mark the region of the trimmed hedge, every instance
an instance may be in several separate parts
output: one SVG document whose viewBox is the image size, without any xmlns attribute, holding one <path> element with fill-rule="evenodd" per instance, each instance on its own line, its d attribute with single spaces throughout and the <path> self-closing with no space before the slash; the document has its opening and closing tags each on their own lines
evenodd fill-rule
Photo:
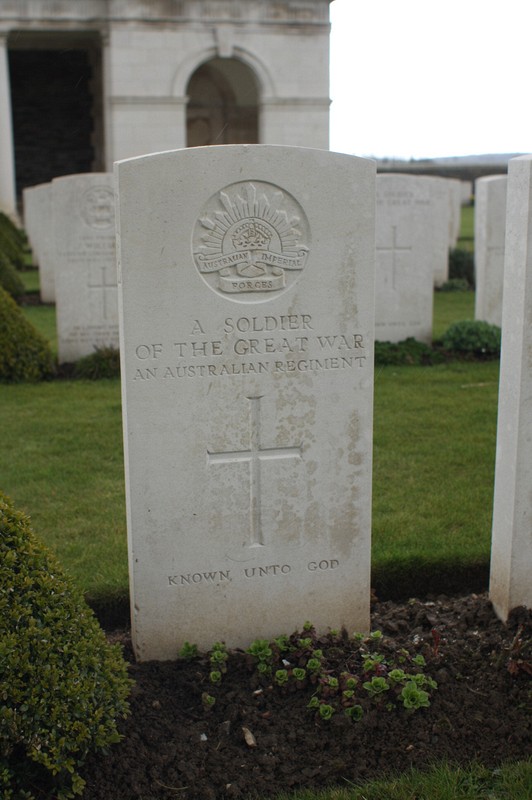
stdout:
<svg viewBox="0 0 532 800">
<path fill-rule="evenodd" d="M 28 381 L 36 381 L 52 377 L 55 371 L 53 356 L 49 345 L 45 338 L 31 325 L 15 302 L 5 290 L 0 287 L 0 382 L 9 383 Z"/>
<path fill-rule="evenodd" d="M 74 365 L 73 376 L 80 379 L 95 380 L 120 377 L 120 354 L 118 349 L 111 347 L 95 348 L 95 352 L 78 360 Z"/>
<path fill-rule="evenodd" d="M 465 281 L 471 289 L 475 288 L 475 273 L 474 256 L 473 252 L 459 248 L 449 251 L 449 280 L 457 279 Z"/>
<path fill-rule="evenodd" d="M 25 293 L 25 288 L 15 268 L 9 259 L 4 253 L 0 252 L 0 286 L 10 295 L 15 298 Z"/>
<path fill-rule="evenodd" d="M 34 535 L 27 517 L 14 509 L 11 501 L 0 492 L 0 698 L 0 796 L 6 800 L 32 797 L 35 786 L 62 800 L 81 793 L 85 783 L 78 772 L 90 751 L 103 750 L 120 739 L 116 719 L 127 715 L 129 709 L 127 699 L 131 685 L 119 646 L 108 644 L 102 631 L 80 593 L 63 573 L 59 564 Z"/>
<path fill-rule="evenodd" d="M 501 328 L 481 320 L 466 320 L 453 323 L 441 338 L 441 344 L 444 349 L 456 353 L 480 357 L 490 357 L 500 355 L 501 341 Z"/>
<path fill-rule="evenodd" d="M 5 213 L 0 212 L 0 253 L 3 253 L 11 262 L 16 269 L 21 269 L 25 266 L 27 247 L 27 242 L 25 234 L 18 228 Z"/>
</svg>

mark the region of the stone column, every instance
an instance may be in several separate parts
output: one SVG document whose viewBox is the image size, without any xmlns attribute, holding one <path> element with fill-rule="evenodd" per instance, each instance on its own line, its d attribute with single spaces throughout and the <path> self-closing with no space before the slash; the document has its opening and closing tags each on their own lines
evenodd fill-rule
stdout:
<svg viewBox="0 0 532 800">
<path fill-rule="evenodd" d="M 13 217 L 17 216 L 16 204 L 14 155 L 10 87 L 7 44 L 7 33 L 0 33 L 0 209 Z"/>
<path fill-rule="evenodd" d="M 505 257 L 502 323 L 502 342 L 492 542 L 490 586 L 490 598 L 499 617 L 505 622 L 512 609 L 521 605 L 532 609 L 532 464 L 530 457 L 532 436 L 532 154 L 510 160 L 508 176 Z"/>
</svg>

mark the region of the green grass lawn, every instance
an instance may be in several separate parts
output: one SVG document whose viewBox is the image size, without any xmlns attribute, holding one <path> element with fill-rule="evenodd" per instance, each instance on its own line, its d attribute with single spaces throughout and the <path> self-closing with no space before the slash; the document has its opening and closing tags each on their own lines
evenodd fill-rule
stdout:
<svg viewBox="0 0 532 800">
<path fill-rule="evenodd" d="M 462 208 L 461 219 L 461 227 L 460 234 L 457 246 L 463 249 L 474 250 L 474 206 L 467 206 Z"/>
<path fill-rule="evenodd" d="M 473 291 L 453 292 L 443 292 L 434 292 L 433 328 L 433 339 L 435 340 L 439 338 L 444 334 L 451 324 L 458 321 L 474 319 L 474 308 L 475 296 Z"/>
<path fill-rule="evenodd" d="M 398 569 L 407 574 L 413 564 L 428 576 L 446 561 L 455 566 L 486 563 L 489 555 L 497 399 L 498 362 L 455 363 L 433 367 L 380 367 L 375 372 L 374 470 L 373 511 L 373 566 L 382 583 L 396 580 Z M 0 457 L 1 486 L 32 518 L 35 530 L 50 545 L 79 585 L 93 598 L 127 593 L 127 568 L 120 388 L 118 380 L 88 382 L 63 380 L 33 385 L 0 385 L 3 439 Z M 473 293 L 435 293 L 435 331 L 444 331 L 451 322 L 471 315 Z M 23 312 L 55 343 L 54 307 L 26 307 Z"/>
<path fill-rule="evenodd" d="M 489 769 L 480 765 L 454 769 L 448 765 L 439 765 L 426 772 L 412 770 L 398 777 L 372 781 L 359 786 L 349 786 L 321 791 L 304 790 L 291 794 L 278 795 L 274 800 L 482 800 L 529 800 L 532 781 L 532 759 L 515 763 L 502 765 L 499 769 Z"/>
</svg>

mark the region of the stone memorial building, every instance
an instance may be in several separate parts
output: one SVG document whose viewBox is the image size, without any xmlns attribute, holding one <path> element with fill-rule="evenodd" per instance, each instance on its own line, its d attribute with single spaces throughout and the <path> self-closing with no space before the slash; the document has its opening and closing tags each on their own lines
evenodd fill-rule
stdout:
<svg viewBox="0 0 532 800">
<path fill-rule="evenodd" d="M 329 108 L 329 0 L 0 0 L 0 208 L 13 214 L 25 187 L 45 183 L 65 174 L 109 171 L 116 160 L 189 146 L 236 143 L 259 143 L 328 148 Z"/>
</svg>

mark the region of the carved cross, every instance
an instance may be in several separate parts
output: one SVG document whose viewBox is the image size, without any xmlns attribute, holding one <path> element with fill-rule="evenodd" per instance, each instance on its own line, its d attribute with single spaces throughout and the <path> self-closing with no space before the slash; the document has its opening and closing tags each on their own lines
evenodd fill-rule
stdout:
<svg viewBox="0 0 532 800">
<path fill-rule="evenodd" d="M 268 460 L 274 460 L 292 458 L 301 458 L 301 446 L 276 447 L 272 448 L 264 447 L 261 442 L 261 428 L 260 405 L 261 396 L 247 398 L 250 402 L 250 450 L 226 451 L 213 453 L 208 451 L 207 456 L 208 464 L 231 464 L 248 462 L 250 466 L 250 512 L 251 546 L 261 546 L 265 544 L 262 530 L 261 511 L 261 462 Z"/>
</svg>

